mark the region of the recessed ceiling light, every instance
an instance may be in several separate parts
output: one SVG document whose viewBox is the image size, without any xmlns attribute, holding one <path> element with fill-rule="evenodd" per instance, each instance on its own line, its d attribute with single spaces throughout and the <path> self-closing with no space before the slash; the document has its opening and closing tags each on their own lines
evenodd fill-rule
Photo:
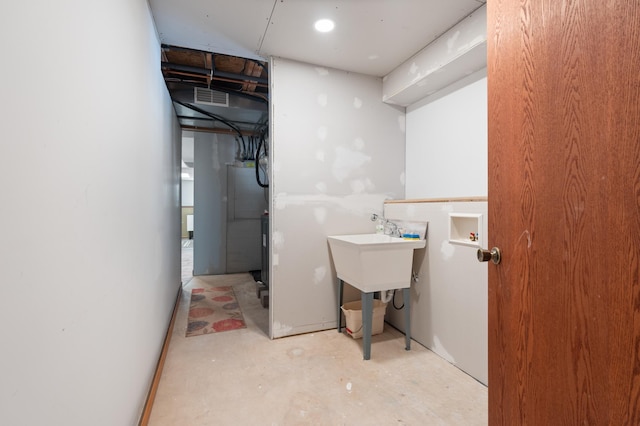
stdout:
<svg viewBox="0 0 640 426">
<path fill-rule="evenodd" d="M 332 20 L 328 19 L 321 19 L 317 21 L 316 21 L 314 25 L 315 29 L 320 32 L 328 32 L 333 30 L 335 26 L 335 24 Z"/>
</svg>

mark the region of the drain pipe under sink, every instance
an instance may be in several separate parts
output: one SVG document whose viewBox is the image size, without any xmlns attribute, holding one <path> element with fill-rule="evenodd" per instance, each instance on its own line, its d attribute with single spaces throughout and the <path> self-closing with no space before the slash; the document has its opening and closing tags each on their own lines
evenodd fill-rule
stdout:
<svg viewBox="0 0 640 426">
<path fill-rule="evenodd" d="M 389 290 L 381 291 L 380 294 L 381 301 L 384 303 L 387 303 L 391 301 L 393 297 L 394 292 L 393 288 L 392 290 Z"/>
</svg>

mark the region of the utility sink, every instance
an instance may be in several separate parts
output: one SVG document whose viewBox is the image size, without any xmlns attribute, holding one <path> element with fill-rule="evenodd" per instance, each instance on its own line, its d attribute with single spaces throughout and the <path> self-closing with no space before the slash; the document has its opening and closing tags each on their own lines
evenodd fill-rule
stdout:
<svg viewBox="0 0 640 426">
<path fill-rule="evenodd" d="M 353 235 L 327 236 L 338 279 L 338 289 L 337 330 L 341 333 L 342 325 L 341 308 L 343 297 L 343 282 L 347 283 L 361 291 L 362 310 L 363 357 L 366 361 L 371 357 L 372 312 L 374 292 L 395 289 L 402 289 L 404 306 L 405 332 L 405 350 L 410 350 L 411 338 L 410 327 L 410 292 L 411 274 L 414 249 L 425 248 L 426 240 L 407 240 L 382 234 L 357 234 Z"/>
<path fill-rule="evenodd" d="M 426 240 L 410 240 L 382 234 L 357 234 L 351 235 L 327 236 L 338 278 L 365 293 L 404 288 L 409 288 L 411 281 L 411 275 L 414 249 L 425 248 Z"/>
</svg>

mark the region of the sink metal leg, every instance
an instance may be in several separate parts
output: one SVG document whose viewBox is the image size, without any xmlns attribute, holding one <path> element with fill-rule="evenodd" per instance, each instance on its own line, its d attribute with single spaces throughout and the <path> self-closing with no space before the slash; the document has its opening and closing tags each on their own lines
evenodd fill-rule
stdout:
<svg viewBox="0 0 640 426">
<path fill-rule="evenodd" d="M 362 301 L 362 315 L 363 337 L 363 346 L 364 360 L 369 360 L 371 355 L 371 344 L 372 328 L 373 306 L 373 299 L 374 293 L 365 293 L 363 292 L 361 297 Z"/>
<path fill-rule="evenodd" d="M 410 351 L 411 339 L 411 332 L 410 309 L 410 288 L 404 288 L 403 291 L 404 315 L 405 325 L 405 342 L 406 344 L 405 349 Z"/>
<path fill-rule="evenodd" d="M 342 327 L 342 316 L 341 307 L 343 303 L 343 289 L 344 285 L 343 280 L 339 279 L 338 280 L 338 298 L 339 300 L 337 310 L 337 330 L 340 334 Z"/>
</svg>

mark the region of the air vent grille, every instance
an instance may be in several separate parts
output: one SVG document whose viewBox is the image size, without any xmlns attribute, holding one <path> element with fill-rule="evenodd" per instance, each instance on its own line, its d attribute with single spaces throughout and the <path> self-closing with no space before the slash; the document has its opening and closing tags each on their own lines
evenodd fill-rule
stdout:
<svg viewBox="0 0 640 426">
<path fill-rule="evenodd" d="M 200 88 L 196 87 L 194 90 L 194 101 L 196 104 L 200 104 L 220 106 L 228 107 L 229 103 L 229 98 L 228 93 L 208 89 L 204 88 Z"/>
</svg>

